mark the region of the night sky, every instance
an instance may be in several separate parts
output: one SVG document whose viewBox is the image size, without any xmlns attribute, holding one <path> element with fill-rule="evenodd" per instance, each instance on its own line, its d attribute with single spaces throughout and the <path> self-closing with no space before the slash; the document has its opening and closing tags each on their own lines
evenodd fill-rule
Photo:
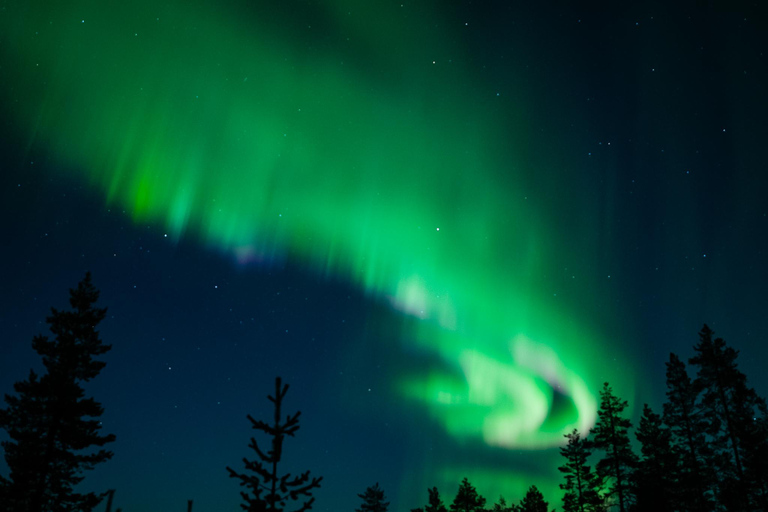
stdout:
<svg viewBox="0 0 768 512">
<path fill-rule="evenodd" d="M 302 428 L 285 446 L 286 469 L 325 477 L 314 510 L 351 512 L 365 488 L 379 481 L 397 512 L 425 504 L 428 486 L 437 486 L 448 503 L 465 475 L 492 504 L 502 494 L 515 503 L 532 483 L 559 509 L 559 447 L 567 431 L 592 427 L 603 381 L 629 402 L 635 419 L 646 401 L 660 413 L 669 351 L 688 357 L 704 322 L 741 352 L 739 364 L 761 396 L 768 394 L 766 312 L 768 308 L 768 224 L 766 18 L 756 2 L 642 2 L 580 7 L 568 2 L 535 7 L 535 2 L 358 2 L 351 0 L 135 0 L 131 2 L 10 0 L 0 4 L 0 269 L 0 394 L 42 364 L 31 348 L 31 337 L 45 331 L 50 306 L 65 308 L 68 291 L 90 270 L 109 314 L 100 327 L 103 341 L 113 345 L 104 370 L 86 389 L 104 405 L 103 433 L 115 433 L 114 458 L 86 475 L 87 489 L 116 489 L 115 504 L 126 512 L 181 510 L 193 498 L 196 511 L 238 510 L 239 488 L 224 467 L 240 468 L 252 432 L 246 414 L 268 420 L 275 376 L 290 384 L 285 412 L 302 410 Z"/>
</svg>

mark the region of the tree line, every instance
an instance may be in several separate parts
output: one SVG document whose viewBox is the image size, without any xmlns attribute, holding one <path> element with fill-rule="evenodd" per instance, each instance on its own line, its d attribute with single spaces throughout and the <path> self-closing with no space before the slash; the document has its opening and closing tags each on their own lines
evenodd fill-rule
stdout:
<svg viewBox="0 0 768 512">
<path fill-rule="evenodd" d="M 736 352 L 704 324 L 688 364 L 695 372 L 695 378 L 690 376 L 685 363 L 673 352 L 666 364 L 666 398 L 661 414 L 645 404 L 635 433 L 639 454 L 633 450 L 629 434 L 632 424 L 623 414 L 628 403 L 615 395 L 610 385 L 605 383 L 602 391 L 597 423 L 584 438 L 575 430 L 566 436 L 567 444 L 560 450 L 566 463 L 559 468 L 565 478 L 563 508 L 567 512 L 590 512 L 605 509 L 607 504 L 621 511 L 652 511 L 657 512 L 764 511 L 768 510 L 768 413 L 765 400 L 748 385 L 746 375 L 738 369 Z M 593 450 L 602 453 L 593 470 L 589 463 L 593 458 Z"/>
<path fill-rule="evenodd" d="M 632 443 L 630 434 L 632 423 L 625 413 L 629 403 L 616 395 L 609 383 L 604 383 L 595 426 L 585 435 L 576 430 L 565 435 L 566 443 L 560 450 L 564 463 L 558 468 L 564 480 L 559 487 L 564 491 L 561 504 L 563 512 L 600 512 L 611 510 L 622 512 L 739 512 L 768 511 L 768 409 L 765 401 L 747 382 L 746 376 L 737 366 L 738 351 L 729 346 L 704 324 L 687 367 L 677 354 L 671 353 L 666 364 L 666 400 L 659 414 L 645 403 Z M 492 508 L 485 508 L 486 501 L 465 478 L 450 508 L 451 512 L 549 512 L 549 506 L 537 488 L 533 485 L 518 504 L 508 504 L 502 496 Z M 423 508 L 413 508 L 410 512 L 447 512 L 435 487 L 429 491 L 429 504 Z M 386 507 L 366 505 L 374 494 L 367 492 L 362 497 L 366 503 L 358 512 L 386 512 Z M 688 366 L 696 372 L 693 378 L 688 372 Z M 639 453 L 632 447 L 639 446 Z"/>
<path fill-rule="evenodd" d="M 622 512 L 741 512 L 768 511 L 768 409 L 737 365 L 738 353 L 704 324 L 687 365 L 673 352 L 666 364 L 666 400 L 659 414 L 645 403 L 632 443 L 632 423 L 625 413 L 628 402 L 617 396 L 607 382 L 602 389 L 596 424 L 589 432 L 570 431 L 560 449 L 564 512 L 600 512 L 610 510 Z M 41 376 L 31 369 L 28 378 L 14 384 L 15 395 L 5 394 L 6 407 L 0 410 L 0 426 L 10 438 L 1 444 L 10 473 L 7 478 L 0 475 L 0 512 L 28 512 L 91 511 L 108 495 L 107 510 L 111 510 L 114 490 L 102 494 L 77 492 L 76 487 L 83 479 L 83 473 L 112 458 L 112 452 L 104 448 L 115 436 L 101 433 L 102 405 L 85 395 L 82 385 L 97 376 L 106 364 L 95 358 L 111 350 L 100 338 L 97 328 L 107 309 L 94 306 L 99 295 L 88 273 L 70 294 L 70 311 L 53 310 L 46 320 L 55 338 L 39 335 L 32 340 L 33 349 L 41 356 L 45 372 Z M 241 484 L 242 509 L 249 512 L 306 512 L 315 503 L 311 493 L 321 485 L 322 477 L 311 477 L 309 471 L 296 475 L 279 473 L 284 441 L 298 432 L 300 412 L 282 417 L 282 403 L 290 386 L 276 378 L 274 395 L 267 396 L 275 409 L 272 423 L 247 417 L 253 428 L 269 439 L 269 448 L 264 451 L 254 437 L 249 441 L 256 458 L 243 458 L 243 472 L 227 467 L 227 473 Z M 428 488 L 428 503 L 410 512 L 509 512 L 549 512 L 550 506 L 536 486 L 531 486 L 518 504 L 508 504 L 503 496 L 490 508 L 468 479 L 464 478 L 452 503 L 446 508 L 436 487 Z M 358 495 L 363 500 L 356 512 L 387 512 L 389 503 L 378 483 Z"/>
</svg>

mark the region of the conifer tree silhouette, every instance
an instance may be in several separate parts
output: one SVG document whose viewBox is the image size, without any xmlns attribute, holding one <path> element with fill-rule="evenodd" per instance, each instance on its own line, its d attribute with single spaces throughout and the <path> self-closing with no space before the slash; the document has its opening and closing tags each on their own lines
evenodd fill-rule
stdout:
<svg viewBox="0 0 768 512">
<path fill-rule="evenodd" d="M 462 481 L 456 496 L 450 506 L 451 512 L 478 512 L 482 511 L 486 503 L 486 499 L 480 495 L 465 476 Z"/>
<path fill-rule="evenodd" d="M 534 484 L 528 490 L 522 501 L 520 503 L 518 510 L 521 512 L 548 512 L 549 503 L 545 501 L 542 494 Z"/>
<path fill-rule="evenodd" d="M 432 487 L 434 488 L 428 489 L 429 499 L 428 504 L 425 508 L 425 512 L 447 512 L 447 509 L 442 500 L 439 494 L 437 487 Z"/>
<path fill-rule="evenodd" d="M 439 494 L 437 487 L 428 488 L 429 499 L 427 507 L 422 507 L 411 509 L 411 512 L 447 512 L 447 509 L 444 504 Z"/>
<path fill-rule="evenodd" d="M 380 488 L 378 482 L 373 486 L 368 487 L 364 493 L 358 495 L 363 501 L 359 508 L 356 509 L 356 512 L 386 512 L 390 503 L 384 501 L 385 497 L 383 489 Z"/>
<path fill-rule="evenodd" d="M 762 398 L 757 407 L 759 411 L 759 416 L 754 417 L 752 427 L 748 430 L 743 443 L 746 452 L 745 463 L 745 475 L 750 491 L 750 500 L 753 508 L 764 511 L 768 510 L 768 408 Z"/>
<path fill-rule="evenodd" d="M 666 512 L 676 510 L 674 496 L 675 483 L 677 478 L 678 454 L 672 450 L 671 435 L 668 428 L 664 426 L 661 417 L 645 404 L 638 428 L 635 434 L 637 439 L 641 444 L 641 451 L 642 455 L 638 462 L 633 477 L 638 510 L 652 510 L 656 512 Z"/>
<path fill-rule="evenodd" d="M 739 370 L 736 361 L 739 352 L 726 345 L 722 338 L 713 338 L 714 332 L 705 324 L 699 334 L 699 343 L 693 347 L 696 353 L 688 362 L 698 368 L 694 388 L 701 393 L 700 397 L 711 445 L 715 451 L 714 463 L 718 472 L 720 501 L 729 509 L 746 510 L 768 505 L 765 480 L 768 475 L 763 472 L 764 464 L 754 458 L 756 453 L 767 453 L 765 437 L 760 435 L 767 420 L 765 401 L 748 385 L 745 374 Z"/>
<path fill-rule="evenodd" d="M 500 494 L 499 500 L 493 505 L 492 512 L 509 512 L 514 509 L 516 509 L 516 507 L 508 505 L 505 498 Z"/>
<path fill-rule="evenodd" d="M 697 398 L 698 394 L 686 370 L 685 365 L 676 354 L 671 353 L 666 369 L 667 400 L 664 404 L 664 422 L 669 427 L 672 448 L 680 459 L 675 488 L 675 498 L 677 503 L 686 510 L 693 512 L 706 512 L 714 509 L 714 466 L 711 449 L 708 445 L 705 433 L 706 427 Z"/>
<path fill-rule="evenodd" d="M 251 473 L 238 473 L 229 467 L 226 468 L 230 477 L 240 479 L 240 485 L 248 488 L 254 495 L 241 491 L 241 495 L 245 503 L 240 507 L 247 512 L 281 512 L 285 509 L 287 500 L 296 501 L 302 496 L 310 497 L 295 512 L 304 512 L 311 509 L 314 499 L 311 495 L 312 489 L 319 488 L 323 477 L 309 477 L 309 470 L 295 477 L 288 473 L 282 476 L 278 475 L 278 464 L 282 461 L 283 443 L 285 436 L 294 437 L 295 432 L 299 429 L 300 410 L 293 415 L 287 415 L 284 423 L 281 423 L 281 412 L 282 402 L 290 385 L 282 385 L 281 378 L 277 377 L 275 383 L 275 396 L 267 396 L 274 405 L 274 424 L 270 425 L 260 420 L 253 419 L 251 415 L 247 415 L 253 429 L 261 431 L 271 437 L 271 449 L 264 453 L 259 447 L 255 438 L 251 438 L 249 447 L 257 453 L 258 460 L 243 459 L 246 471 Z M 266 496 L 261 497 L 266 490 Z"/>
<path fill-rule="evenodd" d="M 14 384 L 16 395 L 5 395 L 6 409 L 0 410 L 0 427 L 7 431 L 10 440 L 2 443 L 10 472 L 9 479 L 4 479 L 2 502 L 10 510 L 17 512 L 67 511 L 74 510 L 89 512 L 103 499 L 99 494 L 75 492 L 74 486 L 83 480 L 82 473 L 111 458 L 113 453 L 104 449 L 88 452 L 93 447 L 102 447 L 115 439 L 114 435 L 100 435 L 103 407 L 92 398 L 86 398 L 82 385 L 98 375 L 106 363 L 94 359 L 110 350 L 112 346 L 103 344 L 96 327 L 106 315 L 106 309 L 94 307 L 99 295 L 88 272 L 75 289 L 70 290 L 71 311 L 60 311 L 53 308 L 46 320 L 55 340 L 42 335 L 35 336 L 31 346 L 42 357 L 45 372 L 41 377 L 31 369 L 27 379 Z"/>
<path fill-rule="evenodd" d="M 563 498 L 563 511 L 568 512 L 597 512 L 603 510 L 603 501 L 600 495 L 601 482 L 599 476 L 595 474 L 587 463 L 592 453 L 591 444 L 587 439 L 582 439 L 575 428 L 571 433 L 564 436 L 568 439 L 567 445 L 560 448 L 560 453 L 566 460 L 565 464 L 557 469 L 565 475 L 566 484 L 560 484 L 560 488 L 565 491 Z"/>
<path fill-rule="evenodd" d="M 598 475 L 602 478 L 611 480 L 607 495 L 617 497 L 620 512 L 626 512 L 632 500 L 632 495 L 629 480 L 636 463 L 636 456 L 632 451 L 628 434 L 631 423 L 629 419 L 622 417 L 622 413 L 627 406 L 628 402 L 615 396 L 610 385 L 606 382 L 601 393 L 601 402 L 598 412 L 598 421 L 591 431 L 594 435 L 593 445 L 605 452 L 605 456 L 597 463 L 596 468 Z"/>
</svg>

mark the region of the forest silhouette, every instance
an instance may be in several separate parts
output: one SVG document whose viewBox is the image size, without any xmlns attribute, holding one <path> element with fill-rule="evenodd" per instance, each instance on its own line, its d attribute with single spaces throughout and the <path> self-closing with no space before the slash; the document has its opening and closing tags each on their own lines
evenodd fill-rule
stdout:
<svg viewBox="0 0 768 512">
<path fill-rule="evenodd" d="M 739 512 L 768 511 L 768 410 L 765 399 L 756 393 L 737 364 L 738 353 L 705 324 L 687 364 L 673 352 L 666 364 L 666 402 L 658 413 L 646 403 L 636 429 L 625 414 L 629 402 L 616 395 L 608 382 L 602 387 L 596 425 L 588 432 L 573 431 L 565 435 L 565 443 L 560 449 L 563 499 L 559 507 L 566 512 L 594 512 L 612 510 L 623 512 Z M 99 419 L 105 409 L 94 398 L 86 397 L 83 384 L 97 377 L 106 364 L 96 359 L 112 348 L 102 342 L 97 327 L 107 310 L 96 306 L 99 295 L 89 274 L 70 293 L 70 311 L 53 310 L 46 320 L 53 336 L 35 335 L 31 346 L 41 357 L 45 371 L 41 376 L 31 369 L 27 378 L 14 384 L 14 393 L 5 395 L 5 408 L 0 409 L 0 426 L 10 439 L 1 443 L 10 474 L 0 477 L 0 512 L 27 512 L 92 511 L 106 498 L 106 511 L 111 512 L 115 491 L 81 493 L 77 489 L 85 474 L 114 455 L 104 447 L 116 439 L 113 434 L 104 434 Z M 269 448 L 264 452 L 254 437 L 248 446 L 257 458 L 243 458 L 244 472 L 227 467 L 226 471 L 243 486 L 241 508 L 248 512 L 307 512 L 314 504 L 313 490 L 320 487 L 323 477 L 310 477 L 309 471 L 296 475 L 279 473 L 285 439 L 294 437 L 299 428 L 300 411 L 283 417 L 282 406 L 289 386 L 276 377 L 274 396 L 268 396 L 274 407 L 273 423 L 247 416 L 252 428 L 268 438 Z M 491 507 L 466 477 L 447 508 L 436 486 L 428 489 L 428 503 L 410 512 L 515 512 L 548 512 L 554 509 L 533 484 L 516 505 L 501 496 Z M 357 496 L 362 500 L 355 512 L 387 512 L 390 504 L 378 482 Z M 193 503 L 190 499 L 186 509 L 191 512 Z"/>
</svg>

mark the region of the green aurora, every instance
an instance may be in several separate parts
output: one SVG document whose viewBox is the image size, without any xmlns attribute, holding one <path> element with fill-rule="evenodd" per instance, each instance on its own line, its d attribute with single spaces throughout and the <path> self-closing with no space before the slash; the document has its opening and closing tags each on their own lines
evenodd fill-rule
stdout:
<svg viewBox="0 0 768 512">
<path fill-rule="evenodd" d="M 548 234 L 550 219 L 526 200 L 523 173 L 527 126 L 497 105 L 510 99 L 475 91 L 490 89 L 467 69 L 467 50 L 437 22 L 431 27 L 410 25 L 399 4 L 369 6 L 362 12 L 353 1 L 325 1 L 310 16 L 255 7 L 140 1 L 103 6 L 103 1 L 83 0 L 67 2 L 11 2 L 0 25 L 4 58 L 14 66 L 5 90 L 14 122 L 35 142 L 66 163 L 61 171 L 87 184 L 112 207 L 128 210 L 136 223 L 156 223 L 172 238 L 191 237 L 244 263 L 286 261 L 320 276 L 347 281 L 419 321 L 407 322 L 401 338 L 409 349 L 439 358 L 447 369 L 409 375 L 392 383 L 393 396 L 407 398 L 459 442 L 481 441 L 488 446 L 517 451 L 547 449 L 561 444 L 566 431 L 590 429 L 595 417 L 597 388 L 606 377 L 603 349 L 609 342 L 574 309 L 541 286 L 540 276 L 559 264 L 561 250 Z M 513 467 L 490 469 L 468 466 L 440 469 L 446 482 L 472 474 L 480 490 L 509 486 L 517 493 L 532 481 Z M 608 376 L 617 389 L 629 396 L 634 379 L 630 369 Z M 554 478 L 542 490 L 558 494 Z M 546 474 L 551 475 L 555 458 L 548 456 Z M 322 19 L 316 27 L 304 19 Z M 441 484 L 425 477 L 425 485 Z"/>
</svg>

